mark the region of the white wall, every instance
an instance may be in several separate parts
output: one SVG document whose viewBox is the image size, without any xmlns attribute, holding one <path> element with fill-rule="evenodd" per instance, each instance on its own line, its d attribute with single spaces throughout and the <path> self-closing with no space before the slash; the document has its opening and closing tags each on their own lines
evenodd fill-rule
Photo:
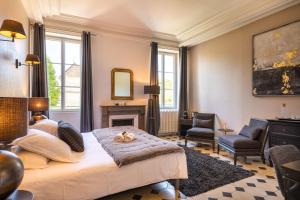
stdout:
<svg viewBox="0 0 300 200">
<path fill-rule="evenodd" d="M 219 37 L 190 48 L 189 52 L 190 56 L 190 91 L 191 111 L 208 112 L 217 113 L 217 128 L 225 122 L 232 128 L 238 131 L 244 124 L 248 123 L 251 117 L 264 118 L 269 119 L 280 115 L 280 108 L 282 103 L 286 103 L 290 115 L 296 115 L 300 116 L 300 97 L 252 97 L 252 35 L 296 20 L 300 20 L 300 5 L 289 8 L 281 12 L 263 19 Z"/>
<path fill-rule="evenodd" d="M 13 43 L 0 41 L 0 97 L 28 97 L 28 66 L 20 66 L 17 70 L 15 67 L 15 59 L 17 58 L 23 63 L 28 51 L 28 39 L 23 40 L 17 40 Z M 28 37 L 28 19 L 26 15 L 25 11 L 20 1 L 18 0 L 10 1 L 12 0 L 0 0 L 0 27 L 4 19 L 9 19 L 18 21 L 22 23 L 26 33 Z M 0 36 L 1 39 L 7 39 L 6 37 Z"/>
<path fill-rule="evenodd" d="M 149 83 L 149 72 L 150 50 L 150 40 L 142 39 L 104 33 L 97 33 L 97 35 L 92 37 L 92 55 L 93 77 L 94 107 L 94 116 L 95 128 L 101 128 L 101 120 L 100 105 L 111 105 L 117 102 L 125 102 L 125 101 L 112 101 L 111 98 L 111 70 L 114 68 L 127 68 L 132 70 L 134 75 L 134 100 L 126 102 L 129 106 L 131 104 L 146 105 L 147 96 L 143 94 L 143 86 Z M 69 112 L 65 113 L 53 112 L 49 117 L 55 120 L 64 120 L 69 122 L 76 126 L 79 130 L 80 124 L 80 116 L 79 112 Z"/>
</svg>

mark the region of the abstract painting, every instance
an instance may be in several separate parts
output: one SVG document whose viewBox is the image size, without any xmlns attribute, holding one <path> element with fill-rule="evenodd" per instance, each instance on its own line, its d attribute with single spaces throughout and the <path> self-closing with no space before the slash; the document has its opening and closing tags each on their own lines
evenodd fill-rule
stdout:
<svg viewBox="0 0 300 200">
<path fill-rule="evenodd" d="M 300 95 L 300 21 L 297 21 L 253 36 L 253 88 L 252 92 L 254 96 L 265 95 L 280 95 L 285 96 L 296 95 Z"/>
</svg>

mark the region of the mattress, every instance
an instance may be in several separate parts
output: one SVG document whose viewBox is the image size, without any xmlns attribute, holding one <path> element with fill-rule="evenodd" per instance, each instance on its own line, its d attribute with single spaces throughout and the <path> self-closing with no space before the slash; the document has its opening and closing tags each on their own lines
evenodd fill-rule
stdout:
<svg viewBox="0 0 300 200">
<path fill-rule="evenodd" d="M 23 180 L 19 188 L 33 192 L 36 200 L 58 200 L 62 199 L 67 200 L 82 200 L 95 199 L 130 189 L 159 182 L 170 179 L 183 179 L 187 178 L 187 169 L 185 153 L 180 152 L 163 155 L 130 164 L 119 168 L 113 160 L 102 147 L 92 133 L 84 133 L 85 152 L 81 153 L 75 153 L 80 160 L 78 163 L 63 163 L 51 161 L 48 168 L 44 169 L 29 170 L 25 170 Z"/>
</svg>

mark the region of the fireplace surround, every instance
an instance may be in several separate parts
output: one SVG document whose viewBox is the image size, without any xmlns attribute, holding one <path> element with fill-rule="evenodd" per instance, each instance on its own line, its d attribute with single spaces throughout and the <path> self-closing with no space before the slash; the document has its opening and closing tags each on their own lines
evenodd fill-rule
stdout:
<svg viewBox="0 0 300 200">
<path fill-rule="evenodd" d="M 132 125 L 140 129 L 145 130 L 145 105 L 130 105 L 126 106 L 100 106 L 101 110 L 102 120 L 101 127 L 104 128 L 121 125 L 129 125 L 129 124 L 132 119 Z"/>
</svg>

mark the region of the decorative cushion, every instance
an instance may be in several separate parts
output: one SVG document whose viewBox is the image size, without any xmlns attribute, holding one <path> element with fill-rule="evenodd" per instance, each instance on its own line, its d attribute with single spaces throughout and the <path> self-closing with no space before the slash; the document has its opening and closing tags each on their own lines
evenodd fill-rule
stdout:
<svg viewBox="0 0 300 200">
<path fill-rule="evenodd" d="M 69 145 L 72 150 L 78 152 L 83 152 L 84 150 L 84 145 L 83 138 L 80 132 L 69 123 L 60 121 L 58 127 L 58 137 Z"/>
<path fill-rule="evenodd" d="M 259 136 L 262 131 L 262 129 L 260 128 L 254 127 L 250 127 L 246 125 L 241 129 L 241 130 L 239 134 L 240 135 L 242 135 L 249 138 L 253 140 L 256 140 Z"/>
<path fill-rule="evenodd" d="M 77 162 L 73 159 L 73 155 L 72 152 L 70 148 L 65 142 L 54 136 L 48 133 L 35 129 L 29 129 L 27 135 L 23 137 L 21 137 L 13 141 L 12 144 L 20 147 L 26 150 L 43 156 L 47 158 L 55 161 L 64 162 Z"/>
<path fill-rule="evenodd" d="M 250 139 L 247 137 L 240 135 L 224 135 L 219 137 L 219 143 L 223 143 L 234 148 L 239 149 L 257 149 L 260 147 L 260 143 L 258 141 Z"/>
<path fill-rule="evenodd" d="M 210 130 L 213 126 L 212 122 L 213 123 L 211 119 L 207 120 L 200 119 L 194 118 L 193 119 L 193 127 L 206 128 L 210 128 Z"/>
<path fill-rule="evenodd" d="M 35 153 L 30 152 L 20 148 L 18 148 L 13 152 L 22 160 L 24 167 L 24 169 L 43 169 L 48 167 L 49 166 L 48 163 L 49 159 L 45 157 Z"/>
<path fill-rule="evenodd" d="M 31 129 L 37 129 L 51 134 L 55 136 L 58 136 L 58 123 L 55 121 L 49 119 L 46 119 L 38 121 L 36 123 L 28 127 Z"/>
<path fill-rule="evenodd" d="M 201 128 L 196 127 L 192 128 L 188 130 L 187 131 L 187 136 L 196 137 L 211 138 L 209 139 L 214 138 L 214 131 L 212 129 L 206 128 Z"/>
</svg>

